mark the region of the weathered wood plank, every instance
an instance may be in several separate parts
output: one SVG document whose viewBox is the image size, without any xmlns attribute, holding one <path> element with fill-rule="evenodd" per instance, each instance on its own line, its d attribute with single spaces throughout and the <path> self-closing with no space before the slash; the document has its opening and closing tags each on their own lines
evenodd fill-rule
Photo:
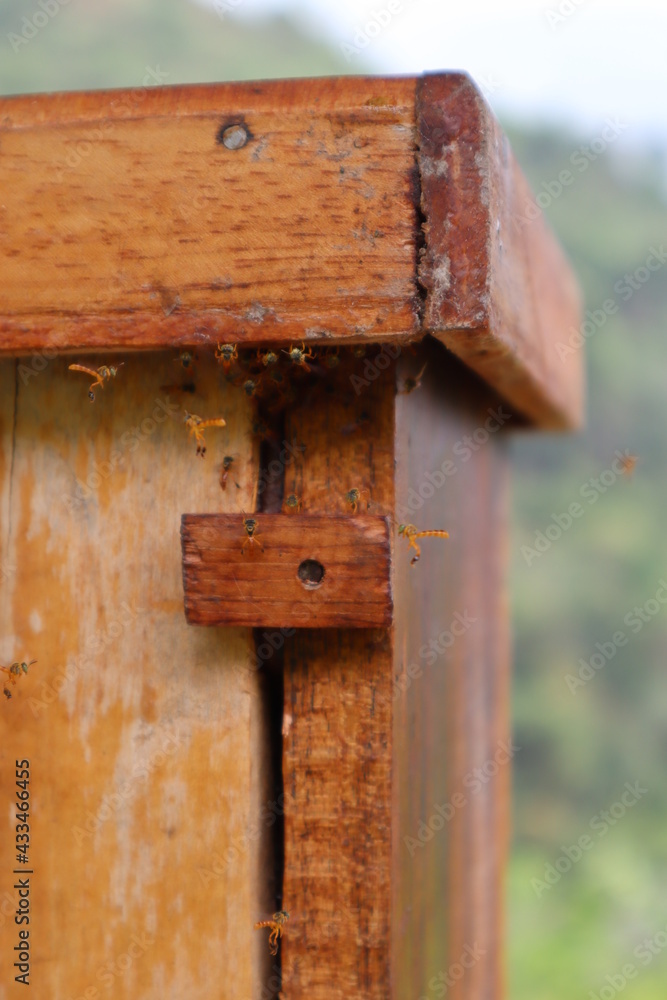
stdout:
<svg viewBox="0 0 667 1000">
<path fill-rule="evenodd" d="M 502 750 L 509 745 L 509 660 L 505 579 L 507 462 L 500 428 L 512 427 L 508 412 L 485 385 L 436 344 L 417 359 L 400 359 L 401 379 L 413 374 L 416 365 L 429 361 L 420 390 L 396 397 L 396 518 L 423 528 L 447 529 L 450 539 L 425 539 L 419 563 L 412 567 L 399 539 L 395 562 L 394 717 L 392 969 L 394 997 L 436 996 L 443 988 L 454 1000 L 500 1000 L 504 995 L 503 952 L 504 918 L 502 890 L 508 838 L 510 760 Z M 431 374 L 442 366 L 445 378 Z"/>
<path fill-rule="evenodd" d="M 386 630 L 357 631 L 341 630 L 297 632 L 285 647 L 285 709 L 283 777 L 291 805 L 285 816 L 285 868 L 283 904 L 292 914 L 283 945 L 283 995 L 286 1000 L 386 1000 L 390 995 L 391 706 L 391 644 Z M 318 394 L 317 405 L 296 406 L 288 415 L 286 437 L 303 444 L 286 469 L 285 489 L 302 494 L 304 509 L 329 513 L 346 510 L 344 495 L 350 488 L 368 489 L 380 510 L 391 512 L 393 501 L 393 371 L 385 370 L 359 394 L 353 393 L 348 373 L 341 373 L 330 392 Z M 344 428 L 363 424 L 363 428 L 348 434 Z"/>
<path fill-rule="evenodd" d="M 244 529 L 242 515 L 183 515 L 182 526 L 183 572 L 186 618 L 193 625 L 271 626 L 284 628 L 385 627 L 391 624 L 390 545 L 388 521 L 377 515 L 256 514 L 256 528 L 250 542 Z"/>
<path fill-rule="evenodd" d="M 13 800 L 15 757 L 32 760 L 32 982 L 35 995 L 61 1000 L 83 996 L 128 998 L 178 996 L 202 1000 L 221 995 L 258 997 L 268 950 L 252 927 L 266 906 L 259 817 L 267 805 L 262 776 L 264 750 L 253 648 L 250 630 L 191 630 L 183 619 L 179 526 L 182 510 L 207 511 L 252 502 L 257 476 L 257 450 L 251 434 L 252 410 L 243 394 L 222 382 L 216 369 L 195 372 L 201 407 L 223 405 L 228 427 L 210 435 L 207 460 L 199 459 L 183 425 L 181 401 L 162 392 L 161 384 L 175 381 L 172 356 L 135 358 L 91 405 L 84 380 L 58 359 L 25 383 L 15 362 L 0 362 L 0 564 L 9 570 L 0 584 L 0 663 L 23 657 L 39 660 L 0 705 L 0 796 L 6 811 Z M 238 453 L 235 497 L 221 492 L 217 462 L 229 448 Z M 17 938 L 3 898 L 0 943 L 5 969 Z M 13 825 L 0 840 L 0 865 L 6 874 L 14 868 Z M 260 836 L 247 835 L 256 822 Z"/>
<path fill-rule="evenodd" d="M 0 287 L 0 351 L 21 352 L 53 346 L 63 350 L 105 347 L 147 349 L 166 345 L 301 339 L 369 339 L 416 333 L 418 298 L 416 279 L 414 163 L 414 79 L 341 78 L 181 87 L 0 99 Z M 227 148 L 223 132 L 234 123 L 244 127 L 248 139 L 240 148 Z"/>
<path fill-rule="evenodd" d="M 582 412 L 582 364 L 578 354 L 559 357 L 555 347 L 579 322 L 580 303 L 571 271 L 540 215 L 525 217 L 531 194 L 499 128 L 472 82 L 462 74 L 439 74 L 421 79 L 337 78 L 0 99 L 0 186 L 4 192 L 0 213 L 0 354 L 43 350 L 152 349 L 168 345 L 213 345 L 218 341 L 246 342 L 410 340 L 430 331 L 534 423 L 547 427 L 577 426 Z M 426 242 L 418 262 L 420 198 Z"/>
<path fill-rule="evenodd" d="M 534 200 L 503 133 L 471 79 L 461 73 L 424 76 L 418 83 L 417 98 L 421 198 L 426 246 L 419 267 L 419 279 L 427 291 L 423 325 L 518 410 L 541 427 L 576 427 L 581 423 L 583 407 L 583 358 L 580 351 L 561 358 L 556 347 L 580 323 L 581 301 L 573 274 Z"/>
</svg>

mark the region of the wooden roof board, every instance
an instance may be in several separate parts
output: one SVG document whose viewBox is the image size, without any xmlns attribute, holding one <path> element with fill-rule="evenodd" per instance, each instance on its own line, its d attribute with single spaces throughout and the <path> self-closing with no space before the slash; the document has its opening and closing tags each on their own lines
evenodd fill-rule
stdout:
<svg viewBox="0 0 667 1000">
<path fill-rule="evenodd" d="M 512 215 L 529 192 L 496 123 L 471 80 L 463 74 L 447 73 L 418 78 L 333 78 L 153 88 L 0 98 L 0 353 L 19 355 L 46 349 L 62 352 L 110 352 L 237 343 L 410 341 L 431 332 L 536 424 L 549 427 L 577 425 L 581 416 L 581 359 L 575 356 L 567 365 L 555 357 L 556 347 L 578 320 L 580 304 L 571 271 L 541 218 L 518 230 Z M 228 149 L 222 135 L 233 124 L 245 129 L 247 142 Z"/>
</svg>

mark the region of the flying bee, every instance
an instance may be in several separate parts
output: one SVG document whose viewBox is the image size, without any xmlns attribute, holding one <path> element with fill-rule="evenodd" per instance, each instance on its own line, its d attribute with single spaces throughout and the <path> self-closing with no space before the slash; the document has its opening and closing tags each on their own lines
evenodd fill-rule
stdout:
<svg viewBox="0 0 667 1000">
<path fill-rule="evenodd" d="M 622 474 L 631 479 L 638 461 L 638 456 L 628 453 L 627 453 L 619 459 L 621 466 Z"/>
<path fill-rule="evenodd" d="M 185 410 L 184 424 L 189 428 L 190 437 L 194 434 L 197 445 L 196 454 L 204 458 L 206 451 L 206 447 L 203 430 L 208 427 L 222 427 L 226 426 L 226 421 L 222 418 L 218 418 L 203 420 L 200 416 L 190 414 Z"/>
<path fill-rule="evenodd" d="M 270 368 L 276 365 L 279 361 L 279 355 L 270 349 L 263 353 L 258 351 L 257 356 L 264 368 Z"/>
<path fill-rule="evenodd" d="M 289 917 L 289 913 L 283 909 L 273 914 L 272 919 L 255 922 L 254 929 L 259 929 L 267 927 L 271 929 L 269 936 L 269 945 L 271 954 L 275 956 L 278 950 L 278 940 L 283 934 L 285 925 Z"/>
<path fill-rule="evenodd" d="M 291 363 L 297 366 L 302 367 L 308 371 L 310 370 L 309 366 L 306 363 L 306 359 L 314 360 L 315 356 L 310 351 L 306 351 L 305 342 L 302 342 L 301 348 L 290 345 L 289 351 L 282 351 L 288 356 Z"/>
<path fill-rule="evenodd" d="M 366 489 L 351 488 L 344 496 L 345 501 L 350 505 L 353 514 L 357 513 L 358 505 L 362 498 L 366 498 L 367 510 L 370 499 L 370 492 Z"/>
<path fill-rule="evenodd" d="M 411 565 L 415 565 L 420 558 L 421 550 L 416 540 L 425 537 L 434 537 L 449 538 L 448 532 L 441 530 L 434 530 L 420 531 L 412 524 L 400 524 L 398 527 L 399 534 L 404 536 L 409 541 L 409 547 L 415 548 L 415 554 L 411 560 Z"/>
<path fill-rule="evenodd" d="M 104 387 L 104 383 L 117 375 L 119 368 L 125 363 L 120 363 L 115 366 L 103 365 L 96 369 L 92 369 L 88 367 L 76 364 L 69 365 L 69 370 L 78 371 L 93 377 L 95 381 L 90 386 L 88 396 L 91 401 L 95 401 L 95 395 L 94 390 L 96 386 Z"/>
<path fill-rule="evenodd" d="M 183 369 L 188 369 L 193 367 L 196 356 L 195 352 L 184 351 L 179 354 L 178 358 L 174 359 L 174 363 L 180 363 Z"/>
<path fill-rule="evenodd" d="M 256 534 L 257 526 L 257 522 L 255 518 L 246 516 L 244 513 L 243 522 L 243 526 L 246 533 L 246 536 L 242 545 L 242 554 L 245 554 L 246 545 L 250 544 L 251 548 L 253 548 L 256 543 L 263 553 L 264 549 L 262 545 L 259 541 L 259 535 Z"/>
<path fill-rule="evenodd" d="M 352 353 L 355 358 L 361 358 L 365 356 L 366 352 L 366 346 L 363 344 L 356 344 L 352 349 Z"/>
<path fill-rule="evenodd" d="M 30 666 L 37 662 L 35 659 L 27 663 L 25 662 L 14 662 L 8 667 L 0 666 L 0 671 L 7 674 L 8 680 L 14 686 L 18 678 L 23 674 L 27 674 Z M 12 697 L 11 692 L 6 683 L 3 688 L 3 692 L 8 699 Z"/>
<path fill-rule="evenodd" d="M 421 380 L 428 364 L 424 364 L 424 365 L 418 374 L 413 377 L 407 377 L 404 382 L 402 389 L 398 391 L 403 394 L 408 394 L 420 387 L 422 383 Z"/>
<path fill-rule="evenodd" d="M 237 344 L 218 344 L 215 354 L 217 360 L 222 361 L 223 367 L 225 372 L 228 372 L 233 361 L 238 360 L 238 355 Z"/>
<path fill-rule="evenodd" d="M 283 505 L 286 513 L 294 512 L 298 513 L 301 511 L 302 501 L 295 493 L 290 493 L 285 499 Z"/>
</svg>

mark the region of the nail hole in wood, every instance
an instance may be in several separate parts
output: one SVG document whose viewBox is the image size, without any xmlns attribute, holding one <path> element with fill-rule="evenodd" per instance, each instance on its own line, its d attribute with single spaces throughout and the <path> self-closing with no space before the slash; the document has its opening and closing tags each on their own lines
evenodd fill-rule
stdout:
<svg viewBox="0 0 667 1000">
<path fill-rule="evenodd" d="M 325 572 L 324 568 L 321 563 L 315 560 L 309 559 L 302 561 L 298 569 L 298 578 L 306 589 L 315 589 L 321 585 Z"/>
<path fill-rule="evenodd" d="M 234 150 L 241 148 L 247 143 L 249 136 L 246 128 L 242 125 L 237 123 L 221 129 L 217 140 L 222 143 L 227 149 Z"/>
</svg>

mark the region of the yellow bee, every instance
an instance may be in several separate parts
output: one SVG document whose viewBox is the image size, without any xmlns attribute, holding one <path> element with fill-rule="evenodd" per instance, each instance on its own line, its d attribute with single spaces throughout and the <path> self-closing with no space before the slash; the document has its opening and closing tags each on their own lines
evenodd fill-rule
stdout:
<svg viewBox="0 0 667 1000">
<path fill-rule="evenodd" d="M 256 543 L 263 553 L 264 549 L 259 540 L 259 535 L 256 534 L 257 526 L 257 522 L 255 518 L 247 516 L 244 513 L 243 524 L 246 534 L 242 547 L 242 552 L 244 555 L 246 545 L 250 544 L 252 550 Z"/>
<path fill-rule="evenodd" d="M 29 667 L 38 661 L 33 660 L 28 663 L 24 662 L 13 662 L 10 667 L 0 666 L 0 671 L 6 673 L 11 684 L 15 685 L 18 677 L 23 673 L 27 674 Z M 2 691 L 9 700 L 12 696 L 11 693 L 6 683 Z"/>
<path fill-rule="evenodd" d="M 400 524 L 398 527 L 398 532 L 409 540 L 409 547 L 415 548 L 415 554 L 411 561 L 411 565 L 416 564 L 420 557 L 421 551 L 416 542 L 417 538 L 428 537 L 434 537 L 449 538 L 448 532 L 441 530 L 434 530 L 420 531 L 412 524 Z"/>
<path fill-rule="evenodd" d="M 69 365 L 69 370 L 78 371 L 87 374 L 96 380 L 91 384 L 88 394 L 91 401 L 95 401 L 95 395 L 94 390 L 96 386 L 104 387 L 104 383 L 112 378 L 116 377 L 118 370 L 125 363 L 120 363 L 115 366 L 109 366 L 105 365 L 101 366 L 95 370 L 85 366 L 75 364 Z"/>
<path fill-rule="evenodd" d="M 365 498 L 367 503 L 367 509 L 370 499 L 370 492 L 366 489 L 351 488 L 344 496 L 344 498 L 351 507 L 353 515 L 357 513 L 358 505 L 362 498 Z"/>
<path fill-rule="evenodd" d="M 314 359 L 314 355 L 310 351 L 306 351 L 305 344 L 303 341 L 301 348 L 290 345 L 289 351 L 283 351 L 294 365 L 302 367 L 309 371 L 309 367 L 306 363 L 306 359 Z"/>
<path fill-rule="evenodd" d="M 278 940 L 283 934 L 284 926 L 289 918 L 289 913 L 283 909 L 273 914 L 272 919 L 259 921 L 254 925 L 254 929 L 271 928 L 269 936 L 270 953 L 275 956 L 278 950 Z"/>
<path fill-rule="evenodd" d="M 206 446 L 203 432 L 205 428 L 214 426 L 221 427 L 226 426 L 226 421 L 222 418 L 217 418 L 204 420 L 199 416 L 190 414 L 185 410 L 185 415 L 184 422 L 189 429 L 190 437 L 194 434 L 197 445 L 196 453 L 203 458 L 206 452 Z"/>
<path fill-rule="evenodd" d="M 298 513 L 301 511 L 302 501 L 295 493 L 290 493 L 285 499 L 283 505 L 286 513 L 294 512 Z"/>
<path fill-rule="evenodd" d="M 223 365 L 224 371 L 228 372 L 233 361 L 237 360 L 238 356 L 237 344 L 218 344 L 215 354 L 216 359 L 222 361 Z"/>
</svg>

